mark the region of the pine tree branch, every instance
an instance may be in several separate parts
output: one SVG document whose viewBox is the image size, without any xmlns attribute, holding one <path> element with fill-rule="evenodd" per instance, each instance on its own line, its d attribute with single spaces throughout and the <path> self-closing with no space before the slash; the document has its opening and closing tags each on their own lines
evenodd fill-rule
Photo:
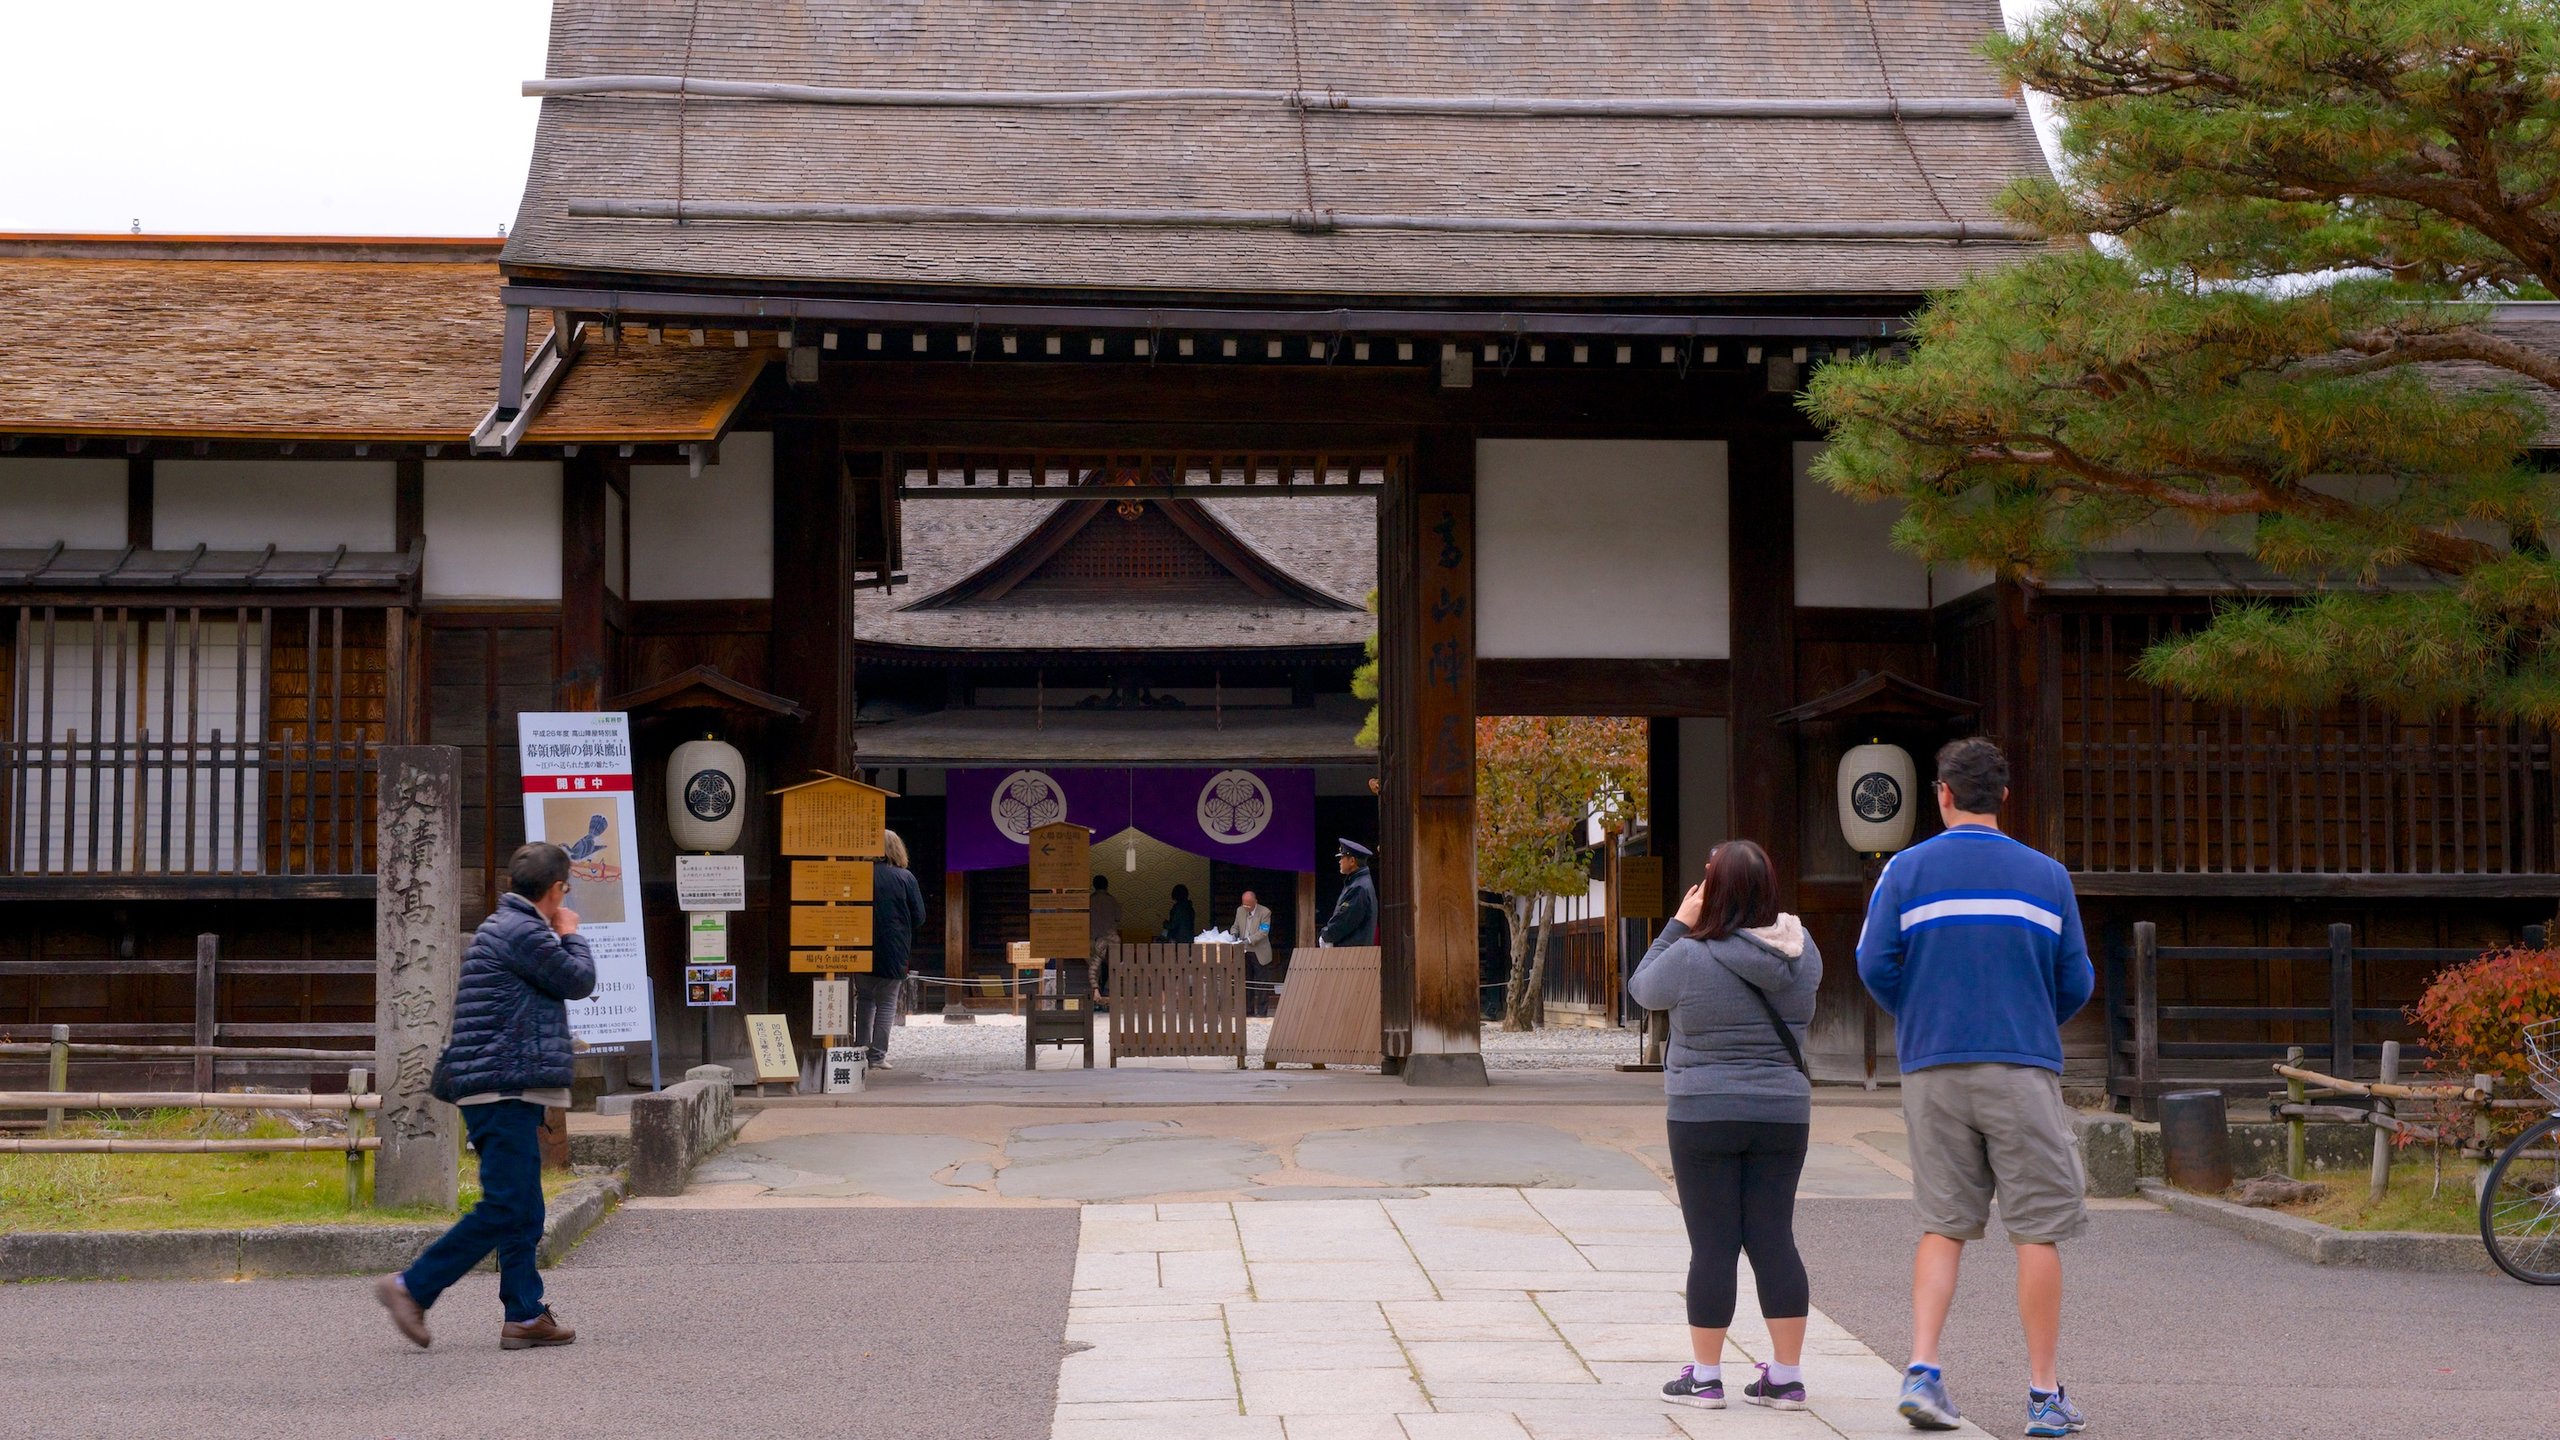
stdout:
<svg viewBox="0 0 2560 1440">
<path fill-rule="evenodd" d="M 2560 357 L 2485 332 L 2468 330 L 2414 335 L 2375 330 L 2345 337 L 2344 346 L 2358 358 L 2331 355 L 2299 363 L 2290 374 L 2342 376 L 2360 375 L 2413 364 L 2471 360 L 2506 370 L 2560 391 Z"/>
</svg>

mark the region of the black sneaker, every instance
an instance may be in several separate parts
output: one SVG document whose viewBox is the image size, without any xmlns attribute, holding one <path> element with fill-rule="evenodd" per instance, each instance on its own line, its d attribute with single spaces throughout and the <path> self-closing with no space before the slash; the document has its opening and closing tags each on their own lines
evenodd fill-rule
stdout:
<svg viewBox="0 0 2560 1440">
<path fill-rule="evenodd" d="M 1806 1390 L 1801 1381 L 1777 1382 L 1770 1378 L 1767 1364 L 1758 1364 L 1759 1378 L 1745 1384 L 1741 1395 L 1746 1403 L 1778 1410 L 1799 1411 L 1807 1408 Z"/>
<path fill-rule="evenodd" d="M 1722 1409 L 1727 1407 L 1721 1379 L 1698 1380 L 1695 1365 L 1684 1366 L 1679 1376 L 1664 1385 L 1662 1394 L 1666 1400 L 1705 1409 Z"/>
</svg>

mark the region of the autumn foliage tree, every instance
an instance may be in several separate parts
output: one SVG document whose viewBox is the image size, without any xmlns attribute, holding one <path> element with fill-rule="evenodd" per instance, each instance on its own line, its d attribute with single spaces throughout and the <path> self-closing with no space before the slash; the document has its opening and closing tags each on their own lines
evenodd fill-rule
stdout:
<svg viewBox="0 0 2560 1440">
<path fill-rule="evenodd" d="M 2010 80 L 2060 102 L 2061 178 L 2016 185 L 2003 201 L 2010 218 L 2055 238 L 2053 253 L 1981 275 L 1932 301 L 1914 323 L 1907 352 L 1833 362 L 1814 377 L 1805 404 L 1834 440 L 1817 471 L 1839 491 L 1902 506 L 1897 538 L 1926 557 L 2013 573 L 2045 571 L 2108 539 L 2170 520 L 2244 537 L 2261 563 L 2302 583 L 2304 602 L 2237 605 L 2142 657 L 2144 678 L 2208 699 L 2311 707 L 2354 693 L 2419 712 L 2466 704 L 2488 714 L 2560 722 L 2560 565 L 2547 540 L 2560 520 L 2560 479 L 2526 457 L 2560 377 L 2560 347 L 2491 323 L 2494 302 L 2560 293 L 2560 7 L 2543 0 L 2055 0 L 1991 50 Z M 2394 566 L 2428 571 L 2439 585 L 2384 588 L 2367 583 Z"/>
<path fill-rule="evenodd" d="M 1505 917 L 1509 960 L 1503 1023 L 1505 1030 L 1530 1030 L 1551 945 L 1556 896 L 1584 894 L 1588 886 L 1587 824 L 1595 818 L 1612 833 L 1645 810 L 1648 742 L 1642 720 L 1538 717 L 1482 717 L 1477 720 L 1476 856 L 1479 887 L 1501 897 L 1496 906 Z"/>
</svg>

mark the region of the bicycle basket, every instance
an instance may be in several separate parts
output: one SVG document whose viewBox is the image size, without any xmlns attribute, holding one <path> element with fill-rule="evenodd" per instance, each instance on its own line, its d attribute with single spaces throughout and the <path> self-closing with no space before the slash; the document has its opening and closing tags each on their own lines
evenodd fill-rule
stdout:
<svg viewBox="0 0 2560 1440">
<path fill-rule="evenodd" d="M 2530 1082 L 2536 1090 L 2555 1105 L 2560 1105 L 2560 1018 L 2529 1024 L 2522 1032 Z"/>
</svg>

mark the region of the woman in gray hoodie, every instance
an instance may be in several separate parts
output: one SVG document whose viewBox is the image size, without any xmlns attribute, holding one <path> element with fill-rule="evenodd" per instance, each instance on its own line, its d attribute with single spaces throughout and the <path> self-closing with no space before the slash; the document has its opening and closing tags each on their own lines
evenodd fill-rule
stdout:
<svg viewBox="0 0 2560 1440">
<path fill-rule="evenodd" d="M 1628 995 L 1647 1009 L 1670 1012 L 1670 1042 L 1665 1067 L 1670 1149 L 1681 1208 L 1692 1247 L 1686 1299 L 1695 1361 L 1664 1387 L 1665 1398 L 1706 1408 L 1725 1407 L 1720 1358 L 1736 1302 L 1738 1256 L 1748 1252 L 1774 1356 L 1740 1392 L 1745 1402 L 1793 1411 L 1806 1408 L 1801 1366 L 1810 1288 L 1791 1233 L 1795 1194 L 1809 1144 L 1812 1082 L 1801 1060 L 1803 1031 L 1813 1016 L 1821 956 L 1796 916 L 1779 912 L 1770 860 L 1757 844 L 1736 840 L 1721 845 L 1626 985 Z"/>
</svg>

